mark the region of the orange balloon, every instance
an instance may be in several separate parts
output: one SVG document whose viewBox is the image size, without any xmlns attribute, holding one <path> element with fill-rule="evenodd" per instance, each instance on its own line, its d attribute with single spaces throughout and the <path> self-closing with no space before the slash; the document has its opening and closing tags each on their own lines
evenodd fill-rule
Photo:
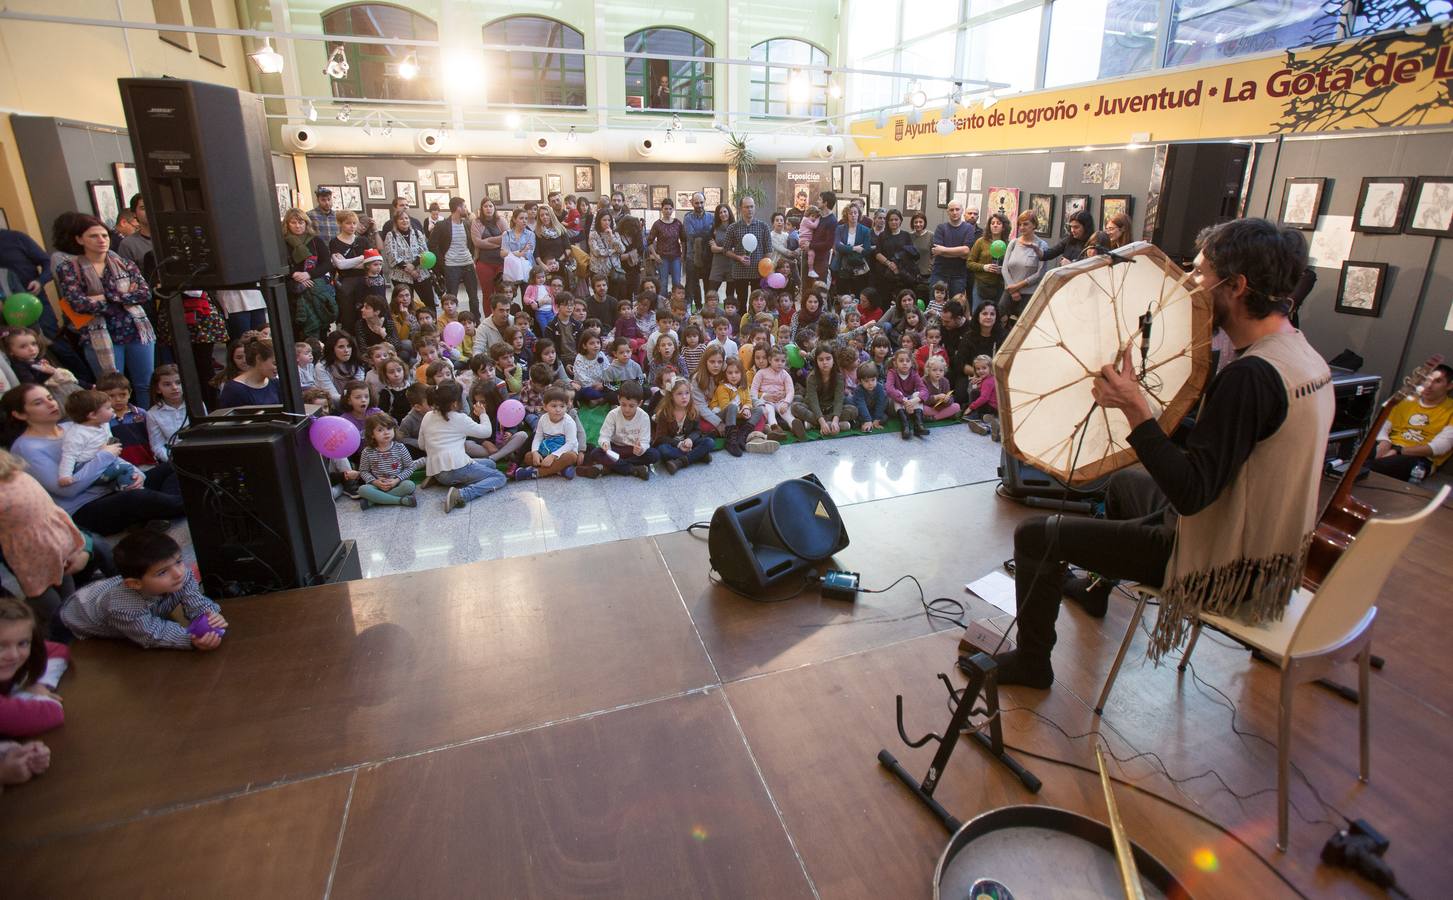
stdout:
<svg viewBox="0 0 1453 900">
<path fill-rule="evenodd" d="M 765 257 L 759 261 L 758 268 L 759 274 L 763 277 L 767 277 L 775 271 L 775 266 L 769 258 Z"/>
</svg>

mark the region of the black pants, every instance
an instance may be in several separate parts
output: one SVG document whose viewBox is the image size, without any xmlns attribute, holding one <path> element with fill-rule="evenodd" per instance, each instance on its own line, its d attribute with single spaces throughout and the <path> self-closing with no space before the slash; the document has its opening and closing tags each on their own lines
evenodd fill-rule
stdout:
<svg viewBox="0 0 1453 900">
<path fill-rule="evenodd" d="M 689 311 L 694 311 L 700 308 L 704 303 L 705 277 L 708 273 L 706 269 L 699 268 L 690 264 L 689 260 L 685 263 L 684 272 L 685 277 L 686 297 Z"/>
<path fill-rule="evenodd" d="M 470 311 L 478 320 L 481 314 L 480 285 L 475 267 L 472 263 L 467 265 L 455 266 L 446 265 L 444 270 L 445 280 L 445 295 L 455 297 L 456 301 L 458 289 L 461 283 L 465 286 L 468 296 L 467 304 Z"/>
<path fill-rule="evenodd" d="M 733 279 L 728 282 L 728 302 L 735 298 L 739 314 L 749 309 L 749 300 L 752 291 L 756 289 L 760 279 L 750 277 L 746 278 Z"/>
<path fill-rule="evenodd" d="M 71 518 L 79 528 L 101 535 L 116 534 L 134 525 L 140 525 L 152 520 L 180 518 L 185 515 L 177 476 L 169 463 L 160 463 L 145 474 L 145 487 L 130 490 L 118 491 L 95 499 L 76 510 Z"/>
<path fill-rule="evenodd" d="M 1369 460 L 1368 464 L 1372 471 L 1403 481 L 1409 481 L 1415 466 L 1422 464 L 1425 475 L 1432 470 L 1432 459 L 1427 457 L 1419 457 L 1397 454 L 1386 458 Z"/>
<path fill-rule="evenodd" d="M 1100 520 L 1056 515 L 1027 519 L 1015 531 L 1014 549 L 1018 620 L 1018 644 L 1028 663 L 1047 662 L 1057 638 L 1055 624 L 1060 608 L 1066 564 L 1074 564 L 1106 578 L 1128 580 L 1159 587 L 1174 543 L 1174 516 L 1161 492 L 1143 469 L 1136 468 L 1115 474 L 1107 486 L 1106 519 Z"/>
</svg>

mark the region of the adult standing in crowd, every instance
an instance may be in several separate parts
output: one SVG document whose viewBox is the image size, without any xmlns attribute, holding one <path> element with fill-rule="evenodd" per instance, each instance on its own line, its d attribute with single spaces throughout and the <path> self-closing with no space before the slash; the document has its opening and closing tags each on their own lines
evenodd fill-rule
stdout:
<svg viewBox="0 0 1453 900">
<path fill-rule="evenodd" d="M 365 251 L 371 247 L 366 240 L 357 234 L 359 218 L 354 211 L 342 210 L 335 214 L 337 234 L 329 240 L 330 259 L 334 270 L 339 323 L 342 329 L 350 333 L 355 331 L 358 315 L 358 307 L 362 300 L 365 283 Z"/>
<path fill-rule="evenodd" d="M 1094 235 L 1094 220 L 1086 210 L 1079 210 L 1072 214 L 1068 223 L 1067 232 L 1060 240 L 1046 248 L 1044 258 L 1045 262 L 1061 256 L 1064 264 L 1076 262 L 1091 254 L 1086 252 L 1091 250 L 1090 243 Z"/>
<path fill-rule="evenodd" d="M 517 208 L 511 211 L 510 226 L 502 235 L 501 246 L 504 265 L 502 272 L 503 292 L 513 297 L 518 288 L 523 295 L 523 288 L 528 283 L 530 273 L 534 267 L 536 244 L 535 234 L 526 209 Z"/>
<path fill-rule="evenodd" d="M 570 252 L 568 234 L 556 216 L 554 206 L 559 204 L 560 198 L 558 193 L 554 195 L 555 203 L 550 206 L 539 208 L 535 229 L 535 243 L 534 266 L 544 267 L 551 278 L 563 275 L 566 271 L 565 263 Z"/>
<path fill-rule="evenodd" d="M 407 285 L 419 301 L 429 310 L 435 309 L 432 271 L 423 267 L 421 257 L 428 249 L 427 237 L 422 230 L 415 227 L 412 219 L 404 209 L 395 212 L 390 223 L 392 227 L 382 231 L 381 252 L 387 268 L 390 282 L 394 285 Z"/>
<path fill-rule="evenodd" d="M 705 287 L 707 296 L 716 294 L 720 286 L 729 282 L 732 264 L 729 254 L 730 231 L 735 219 L 728 204 L 722 203 L 717 206 L 714 212 L 713 228 L 708 246 L 712 256 L 712 264 Z"/>
<path fill-rule="evenodd" d="M 287 284 L 288 295 L 292 303 L 298 340 L 322 338 L 337 316 L 337 298 L 329 277 L 332 271 L 331 256 L 326 243 L 314 230 L 309 217 L 301 209 L 293 208 L 286 213 L 283 220 L 284 238 L 288 253 L 289 277 Z"/>
<path fill-rule="evenodd" d="M 476 254 L 475 268 L 481 291 L 491 297 L 498 289 L 498 283 L 503 267 L 501 246 L 504 229 L 500 223 L 495 203 L 487 198 L 480 203 L 477 216 L 470 222 L 470 238 Z"/>
<path fill-rule="evenodd" d="M 660 206 L 661 218 L 651 226 L 647 243 L 650 252 L 660 260 L 658 272 L 658 292 L 663 297 L 669 296 L 674 285 L 683 283 L 683 249 L 685 233 L 683 222 L 675 218 L 674 202 L 668 198 L 663 200 Z"/>
<path fill-rule="evenodd" d="M 609 210 L 602 210 L 596 214 L 589 240 L 590 271 L 592 278 L 603 277 L 607 279 L 610 294 L 618 298 L 622 297 L 625 284 L 621 256 L 625 251 L 625 246 L 614 228 L 614 214 Z"/>
<path fill-rule="evenodd" d="M 765 258 L 770 247 L 770 231 L 767 223 L 754 219 L 756 200 L 750 196 L 743 196 L 738 203 L 739 219 L 728 228 L 728 256 L 731 260 L 730 274 L 731 296 L 735 297 L 738 309 L 744 311 L 748 309 L 751 291 L 758 285 L 761 276 L 758 267 L 759 260 Z M 746 235 L 753 235 L 752 247 L 748 249 Z"/>
<path fill-rule="evenodd" d="M 398 196 L 391 201 L 389 215 L 387 221 L 380 224 L 380 234 L 386 234 L 394 228 L 398 214 L 402 212 L 409 216 L 412 227 L 419 232 L 426 235 L 428 230 L 424 224 L 409 213 L 410 203 L 406 197 Z"/>
<path fill-rule="evenodd" d="M 624 275 L 624 298 L 631 298 L 635 296 L 640 282 L 641 272 L 645 262 L 646 251 L 642 220 L 632 215 L 625 215 L 619 220 L 618 233 L 625 249 L 621 256 L 621 262 Z"/>
<path fill-rule="evenodd" d="M 869 273 L 869 259 L 873 251 L 873 242 L 871 229 L 860 221 L 861 210 L 856 205 L 850 204 L 841 223 L 837 227 L 832 262 L 835 293 L 857 295 L 867 284 Z"/>
<path fill-rule="evenodd" d="M 933 282 L 931 274 L 937 258 L 931 252 L 933 233 L 928 227 L 926 215 L 921 212 L 914 212 L 910 218 L 909 234 L 913 245 L 918 252 L 916 268 L 917 276 L 915 286 L 916 292 L 920 297 L 925 294 L 929 285 Z"/>
<path fill-rule="evenodd" d="M 56 267 L 55 275 L 60 296 L 78 315 L 90 318 L 81 327 L 85 340 L 85 357 L 93 372 L 100 375 L 115 371 L 122 371 L 131 381 L 137 404 L 144 408 L 149 405 L 149 385 L 155 362 L 156 335 L 144 307 L 151 300 L 149 287 L 135 264 L 110 250 L 109 230 L 98 218 L 77 215 L 70 226 L 67 245 L 57 249 L 74 255 L 67 263 Z"/>
<path fill-rule="evenodd" d="M 709 249 L 715 218 L 714 212 L 706 212 L 704 194 L 698 191 L 691 195 L 691 210 L 682 217 L 686 243 L 684 270 L 688 309 L 698 309 L 704 300 L 705 283 L 710 274 L 714 256 Z"/>
<path fill-rule="evenodd" d="M 832 191 L 825 191 L 820 194 L 820 214 L 819 223 L 813 231 L 810 244 L 814 269 L 819 279 L 827 280 L 830 271 L 836 271 L 835 266 L 836 261 L 832 259 L 836 245 L 838 224 L 836 213 L 837 203 L 837 195 Z M 804 292 L 810 288 L 812 279 L 804 275 Z"/>
<path fill-rule="evenodd" d="M 307 212 L 308 219 L 312 223 L 314 232 L 326 243 L 330 241 L 340 233 L 340 226 L 333 209 L 333 198 L 331 188 L 320 186 L 315 189 L 315 207 Z"/>
<path fill-rule="evenodd" d="M 992 244 L 996 241 L 1008 242 L 1010 238 L 1010 227 L 1007 219 L 1002 213 L 994 212 L 988 218 L 986 231 L 974 243 L 967 261 L 967 268 L 974 276 L 972 311 L 976 310 L 985 303 L 998 303 L 1004 291 L 1004 281 L 1001 262 L 993 256 Z"/>
<path fill-rule="evenodd" d="M 1032 211 L 1026 210 L 1018 215 L 1016 236 L 1008 246 L 1002 265 L 1002 272 L 1005 283 L 1003 296 L 999 304 L 1007 323 L 1012 323 L 1017 318 L 1032 295 L 1046 268 L 1043 258 L 1048 245 L 1035 234 L 1036 217 Z"/>
<path fill-rule="evenodd" d="M 931 275 L 931 281 L 944 281 L 948 286 L 948 296 L 953 297 L 967 290 L 968 274 L 967 260 L 975 243 L 980 236 L 977 224 L 964 218 L 963 204 L 957 200 L 951 200 L 947 208 L 948 220 L 935 228 L 930 249 L 934 259 Z"/>
<path fill-rule="evenodd" d="M 161 362 L 171 359 L 173 343 L 166 312 L 154 292 L 160 285 L 157 261 L 145 203 L 141 194 L 137 193 L 131 199 L 129 206 L 136 219 L 136 227 L 118 243 L 113 240 L 112 248 L 114 252 L 134 263 L 151 289 L 152 294 L 143 307 L 159 339 Z M 210 364 L 202 370 L 204 380 L 210 380 Z"/>
<path fill-rule="evenodd" d="M 462 197 L 452 197 L 449 202 L 449 216 L 437 224 L 428 235 L 428 247 L 436 255 L 436 266 L 443 266 L 445 296 L 457 296 L 459 286 L 462 282 L 468 294 L 468 309 L 478 318 L 480 314 L 480 286 L 475 267 L 474 249 L 471 240 L 471 225 L 466 202 Z"/>
<path fill-rule="evenodd" d="M 873 251 L 874 271 L 874 284 L 882 301 L 886 304 L 901 288 L 917 286 L 917 267 L 916 252 L 911 235 L 902 230 L 902 213 L 894 208 L 885 214 L 885 227 L 882 233 L 876 237 Z"/>
</svg>

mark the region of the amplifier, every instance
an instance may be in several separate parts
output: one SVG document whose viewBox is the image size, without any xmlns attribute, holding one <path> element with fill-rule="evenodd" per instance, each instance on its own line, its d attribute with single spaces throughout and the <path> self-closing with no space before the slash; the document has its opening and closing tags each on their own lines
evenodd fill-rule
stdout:
<svg viewBox="0 0 1453 900">
<path fill-rule="evenodd" d="M 1332 366 L 1335 410 L 1333 423 L 1329 435 L 1325 459 L 1351 459 L 1366 435 L 1379 409 L 1379 397 L 1382 379 L 1379 375 L 1358 373 Z"/>
</svg>

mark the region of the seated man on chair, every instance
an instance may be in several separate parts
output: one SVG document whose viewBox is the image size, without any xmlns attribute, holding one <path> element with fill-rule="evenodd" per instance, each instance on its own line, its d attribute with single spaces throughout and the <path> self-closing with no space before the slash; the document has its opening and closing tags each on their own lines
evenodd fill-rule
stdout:
<svg viewBox="0 0 1453 900">
<path fill-rule="evenodd" d="M 1112 513 L 1143 517 L 1117 521 L 1051 516 L 1028 519 L 1016 529 L 1014 554 L 1018 613 L 1018 649 L 997 656 L 999 682 L 1047 689 L 1053 681 L 1051 658 L 1066 563 L 1074 563 L 1109 579 L 1128 579 L 1157 588 L 1162 603 L 1149 654 L 1155 659 L 1182 640 L 1187 617 L 1203 610 L 1256 622 L 1279 618 L 1301 577 L 1305 554 L 1315 522 L 1322 462 L 1334 408 L 1329 367 L 1287 319 L 1288 297 L 1306 263 L 1306 246 L 1301 234 L 1260 219 L 1240 219 L 1207 229 L 1199 236 L 1193 281 L 1214 300 L 1215 324 L 1225 330 L 1240 354 L 1208 383 L 1202 410 L 1183 450 L 1171 442 L 1151 413 L 1128 350 L 1118 365 L 1104 366 L 1093 388 L 1098 405 L 1124 413 L 1132 428 L 1129 440 L 1149 478 L 1178 516 L 1173 523 L 1153 517 L 1158 498 L 1128 472 L 1111 489 Z"/>
<path fill-rule="evenodd" d="M 1405 481 L 1410 480 L 1415 468 L 1421 468 L 1423 476 L 1429 475 L 1453 455 L 1453 397 L 1448 396 L 1453 378 L 1453 368 L 1445 364 L 1436 367 L 1420 395 L 1406 399 L 1394 407 L 1379 433 L 1375 456 L 1370 463 L 1372 470 Z"/>
</svg>

